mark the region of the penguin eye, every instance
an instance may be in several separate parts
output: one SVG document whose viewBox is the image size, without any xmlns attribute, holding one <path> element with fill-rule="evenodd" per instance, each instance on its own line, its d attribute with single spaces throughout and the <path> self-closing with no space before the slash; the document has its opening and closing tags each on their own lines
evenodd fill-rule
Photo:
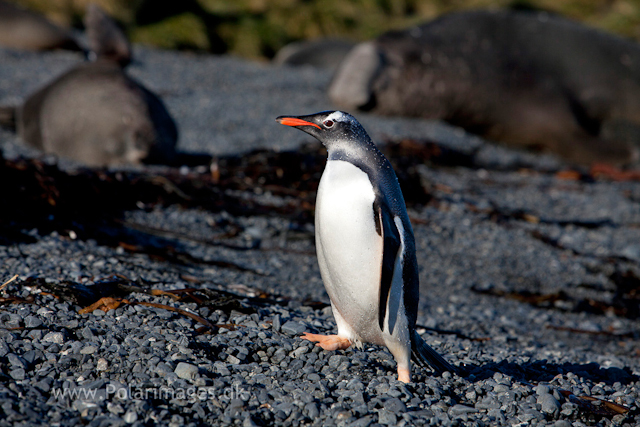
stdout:
<svg viewBox="0 0 640 427">
<path fill-rule="evenodd" d="M 330 120 L 325 120 L 323 123 L 324 126 L 328 128 L 330 128 L 334 126 L 334 121 Z"/>
</svg>

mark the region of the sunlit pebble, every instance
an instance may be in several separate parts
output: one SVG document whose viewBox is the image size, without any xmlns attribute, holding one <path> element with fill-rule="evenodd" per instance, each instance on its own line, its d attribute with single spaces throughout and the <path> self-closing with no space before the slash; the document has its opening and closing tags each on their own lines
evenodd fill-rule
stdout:
<svg viewBox="0 0 640 427">
<path fill-rule="evenodd" d="M 489 173 L 484 169 L 478 169 L 478 171 L 476 173 L 477 177 L 481 179 L 488 179 L 489 177 Z"/>
<path fill-rule="evenodd" d="M 108 363 L 106 359 L 102 358 L 101 358 L 97 361 L 96 368 L 99 371 L 103 371 L 107 370 L 108 366 Z"/>
<path fill-rule="evenodd" d="M 73 240 L 77 239 L 77 234 L 72 230 L 70 230 L 68 234 L 69 238 L 71 238 Z"/>
</svg>

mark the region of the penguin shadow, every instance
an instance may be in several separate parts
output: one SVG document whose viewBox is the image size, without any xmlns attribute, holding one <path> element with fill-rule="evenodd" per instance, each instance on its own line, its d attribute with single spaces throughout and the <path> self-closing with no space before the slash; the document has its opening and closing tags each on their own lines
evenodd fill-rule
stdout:
<svg viewBox="0 0 640 427">
<path fill-rule="evenodd" d="M 594 362 L 580 364 L 564 363 L 560 364 L 548 363 L 545 359 L 521 364 L 505 361 L 480 365 L 464 365 L 463 370 L 464 378 L 471 382 L 476 382 L 492 378 L 496 373 L 500 373 L 511 378 L 516 381 L 533 384 L 550 382 L 559 375 L 573 374 L 584 379 L 588 379 L 594 383 L 604 383 L 611 386 L 617 382 L 624 385 L 638 381 L 640 377 L 633 374 L 629 368 L 619 368 L 615 367 L 605 368 Z"/>
<path fill-rule="evenodd" d="M 89 61 L 76 66 L 29 96 L 22 106 L 16 107 L 4 107 L 0 109 L 0 124 L 15 130 L 26 145 L 54 155 L 94 167 L 127 164 L 149 163 L 168 164 L 176 162 L 177 126 L 160 98 L 127 74 L 125 68 L 132 60 L 131 48 L 128 40 L 117 24 L 96 5 L 89 4 L 84 19 L 89 49 Z"/>
<path fill-rule="evenodd" d="M 38 51 L 57 49 L 62 49 L 74 51 L 83 51 L 82 47 L 78 44 L 72 32 L 55 24 L 42 15 L 5 1 L 0 1 L 0 46 L 15 49 Z"/>
</svg>

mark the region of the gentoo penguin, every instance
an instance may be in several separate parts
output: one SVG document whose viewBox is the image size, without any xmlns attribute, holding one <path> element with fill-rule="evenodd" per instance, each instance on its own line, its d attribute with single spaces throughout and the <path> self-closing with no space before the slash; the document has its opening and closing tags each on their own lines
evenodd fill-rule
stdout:
<svg viewBox="0 0 640 427">
<path fill-rule="evenodd" d="M 419 283 L 414 236 L 402 193 L 395 173 L 389 162 L 374 144 L 362 126 L 353 116 L 341 111 L 326 111 L 306 116 L 281 116 L 276 119 L 281 124 L 295 127 L 317 138 L 328 149 L 328 160 L 318 188 L 315 219 L 316 248 L 321 274 L 338 328 L 338 334 L 326 336 L 307 333 L 302 337 L 327 350 L 347 349 L 351 344 L 361 347 L 364 342 L 387 346 L 398 364 L 398 380 L 407 383 L 411 378 L 411 355 L 421 365 L 429 364 L 436 372 L 456 370 L 422 340 L 415 328 L 419 294 Z"/>
</svg>

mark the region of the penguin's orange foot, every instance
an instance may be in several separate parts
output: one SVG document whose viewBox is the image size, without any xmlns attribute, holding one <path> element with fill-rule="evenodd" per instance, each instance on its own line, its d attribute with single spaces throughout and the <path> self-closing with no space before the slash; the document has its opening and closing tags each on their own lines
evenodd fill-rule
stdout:
<svg viewBox="0 0 640 427">
<path fill-rule="evenodd" d="M 344 350 L 350 347 L 352 343 L 349 339 L 335 335 L 325 335 L 313 334 L 306 332 L 300 338 L 313 342 L 317 342 L 316 346 L 320 346 L 325 350 L 331 351 L 336 350 Z"/>
<path fill-rule="evenodd" d="M 398 368 L 398 381 L 405 383 L 410 383 L 411 381 L 410 376 L 411 378 L 410 371 L 411 370 L 404 368 Z"/>
</svg>

